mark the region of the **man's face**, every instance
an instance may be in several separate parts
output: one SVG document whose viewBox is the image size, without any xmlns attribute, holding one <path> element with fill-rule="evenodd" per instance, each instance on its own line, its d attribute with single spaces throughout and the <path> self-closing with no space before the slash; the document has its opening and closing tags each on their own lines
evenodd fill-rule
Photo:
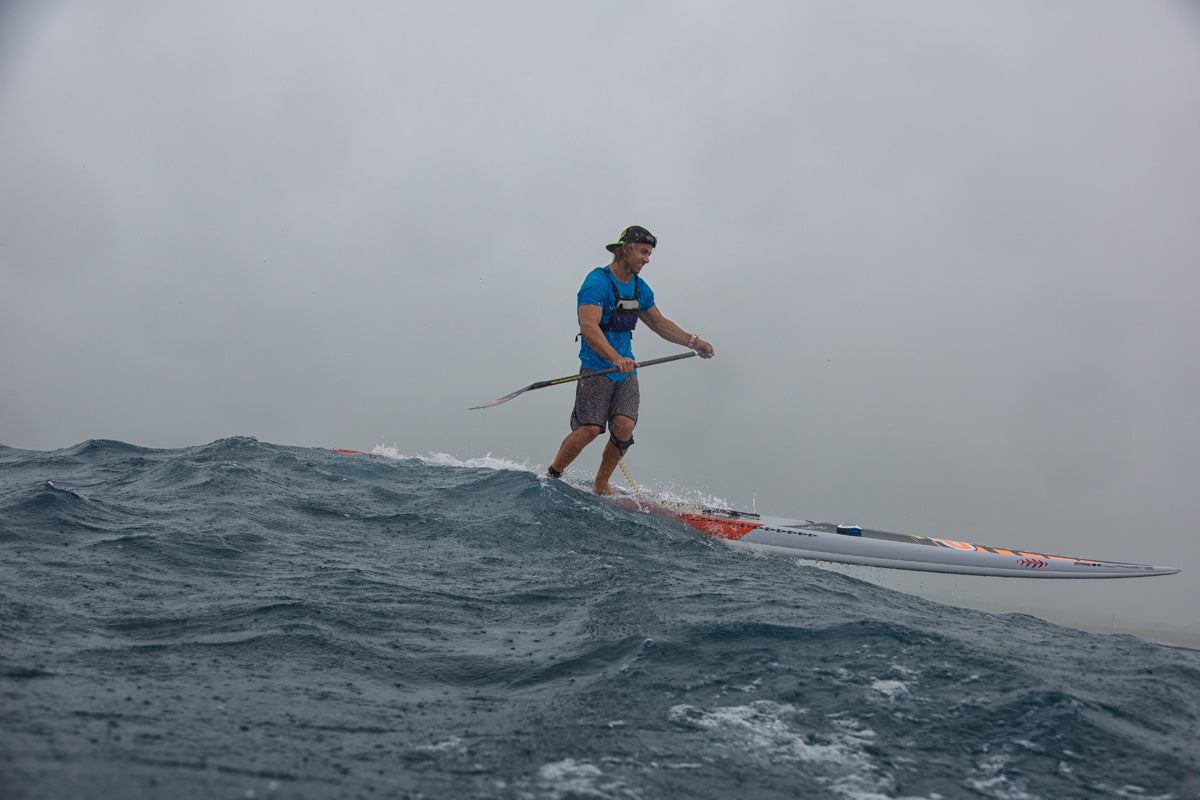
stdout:
<svg viewBox="0 0 1200 800">
<path fill-rule="evenodd" d="M 624 263 L 634 274 L 638 274 L 650 259 L 653 249 L 651 245 L 643 243 L 637 243 L 630 248 L 624 259 Z"/>
</svg>

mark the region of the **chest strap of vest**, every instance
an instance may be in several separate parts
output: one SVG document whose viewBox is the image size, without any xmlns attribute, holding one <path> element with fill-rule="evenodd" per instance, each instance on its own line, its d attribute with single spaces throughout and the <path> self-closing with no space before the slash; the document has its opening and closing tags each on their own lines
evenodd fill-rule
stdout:
<svg viewBox="0 0 1200 800">
<path fill-rule="evenodd" d="M 632 332 L 636 325 L 640 310 L 640 281 L 636 273 L 633 277 L 634 285 L 634 298 L 621 298 L 617 283 L 609 267 L 605 267 L 604 271 L 608 277 L 612 286 L 614 295 L 614 303 L 613 310 L 608 323 L 602 323 L 600 327 L 602 331 L 609 331 L 614 329 Z M 636 311 L 623 310 L 620 306 L 621 300 L 634 300 L 639 307 Z M 633 320 L 628 323 L 628 327 L 622 326 L 618 328 L 615 324 L 617 316 L 634 316 Z"/>
</svg>

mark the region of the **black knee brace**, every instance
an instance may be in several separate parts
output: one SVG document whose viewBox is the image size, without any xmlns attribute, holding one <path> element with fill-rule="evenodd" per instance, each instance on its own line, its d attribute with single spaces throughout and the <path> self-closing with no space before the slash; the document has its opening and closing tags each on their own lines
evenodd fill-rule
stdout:
<svg viewBox="0 0 1200 800">
<path fill-rule="evenodd" d="M 635 443 L 632 437 L 624 441 L 616 439 L 615 434 L 610 432 L 610 441 L 623 457 L 628 448 Z"/>
</svg>

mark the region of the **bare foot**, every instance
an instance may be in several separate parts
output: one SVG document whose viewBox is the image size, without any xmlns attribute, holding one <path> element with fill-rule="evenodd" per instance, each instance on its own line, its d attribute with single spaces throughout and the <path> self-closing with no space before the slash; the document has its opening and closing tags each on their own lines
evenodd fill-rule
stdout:
<svg viewBox="0 0 1200 800">
<path fill-rule="evenodd" d="M 609 483 L 595 483 L 593 489 L 594 493 L 598 495 L 610 495 L 616 493 Z"/>
</svg>

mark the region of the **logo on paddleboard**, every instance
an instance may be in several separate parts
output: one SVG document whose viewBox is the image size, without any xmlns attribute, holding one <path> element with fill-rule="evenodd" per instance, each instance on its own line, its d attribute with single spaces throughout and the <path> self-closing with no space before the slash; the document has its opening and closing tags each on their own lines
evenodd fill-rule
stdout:
<svg viewBox="0 0 1200 800">
<path fill-rule="evenodd" d="M 818 534 L 806 531 L 790 528 L 786 528 L 767 526 L 762 526 L 761 530 L 766 531 L 775 532 L 813 537 L 815 538 Z"/>
</svg>

